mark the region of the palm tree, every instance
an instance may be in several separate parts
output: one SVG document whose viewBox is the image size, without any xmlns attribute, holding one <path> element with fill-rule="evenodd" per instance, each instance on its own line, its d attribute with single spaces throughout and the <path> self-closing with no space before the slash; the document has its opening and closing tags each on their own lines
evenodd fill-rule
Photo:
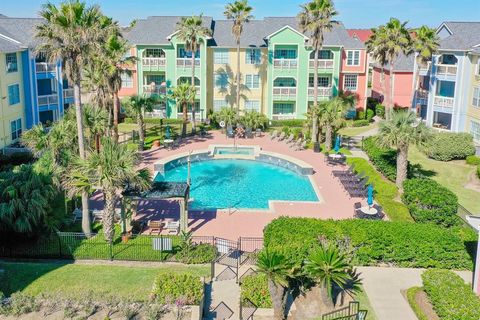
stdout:
<svg viewBox="0 0 480 320">
<path fill-rule="evenodd" d="M 233 109 L 229 108 L 222 108 L 221 110 L 215 113 L 214 114 L 214 118 L 217 123 L 219 123 L 223 121 L 227 126 L 234 125 L 238 118 L 237 114 Z"/>
<path fill-rule="evenodd" d="M 321 117 L 320 121 L 325 127 L 325 145 L 326 151 L 330 151 L 332 143 L 332 133 L 340 128 L 344 125 L 345 121 L 345 113 L 350 106 L 346 102 L 345 100 L 340 97 L 337 97 L 333 99 L 320 105 L 320 111 Z"/>
<path fill-rule="evenodd" d="M 106 110 L 95 106 L 89 105 L 85 105 L 83 109 L 84 119 L 84 123 L 88 133 L 88 140 L 90 145 L 92 140 L 94 140 L 95 148 L 96 152 L 100 152 L 100 138 L 104 135 L 106 130 L 108 127 L 108 118 Z"/>
<path fill-rule="evenodd" d="M 183 17 L 177 25 L 177 36 L 179 40 L 185 43 L 185 50 L 191 52 L 191 85 L 195 87 L 195 63 L 196 53 L 200 50 L 201 44 L 207 38 L 211 36 L 211 30 L 203 26 L 203 16 L 202 14 L 199 16 Z M 191 96 L 192 112 L 192 131 L 195 132 L 195 95 Z"/>
<path fill-rule="evenodd" d="M 396 183 L 399 189 L 403 190 L 403 183 L 407 177 L 408 161 L 408 153 L 410 144 L 420 144 L 426 141 L 430 135 L 430 131 L 423 122 L 418 122 L 415 113 L 405 110 L 400 110 L 392 113 L 392 117 L 388 120 L 380 123 L 379 134 L 376 138 L 380 146 L 388 148 L 395 148 L 397 151 L 397 168 Z"/>
<path fill-rule="evenodd" d="M 136 118 L 138 127 L 139 135 L 139 145 L 141 151 L 144 147 L 145 136 L 145 132 L 144 113 L 152 111 L 154 106 L 157 102 L 157 97 L 153 95 L 151 96 L 146 96 L 134 95 L 124 100 L 124 106 L 126 110 L 129 115 Z"/>
<path fill-rule="evenodd" d="M 44 4 L 40 12 L 40 16 L 46 21 L 37 27 L 37 32 L 36 36 L 43 42 L 37 47 L 37 52 L 45 54 L 53 64 L 63 60 L 63 65 L 67 79 L 74 87 L 74 97 L 76 113 L 77 131 L 79 154 L 83 160 L 85 157 L 85 142 L 83 130 L 83 120 L 81 98 L 81 91 L 82 69 L 92 53 L 101 42 L 104 35 L 101 31 L 101 22 L 103 16 L 98 6 L 88 6 L 84 3 L 77 0 L 70 1 L 61 3 L 58 7 L 51 3 Z M 85 233 L 91 233 L 91 224 L 88 206 L 88 194 L 82 193 L 82 228 Z"/>
<path fill-rule="evenodd" d="M 182 137 L 186 137 L 186 128 L 188 121 L 188 115 L 187 113 L 188 103 L 194 100 L 196 94 L 196 90 L 195 86 L 188 83 L 181 83 L 180 85 L 174 88 L 172 94 L 171 92 L 170 98 L 176 101 L 176 106 L 182 106 L 183 112 L 183 120 L 182 133 Z M 193 111 L 192 114 L 193 117 Z"/>
<path fill-rule="evenodd" d="M 333 27 L 335 23 L 332 19 L 338 14 L 331 0 L 313 0 L 301 6 L 301 11 L 298 15 L 299 25 L 303 33 L 307 33 L 310 38 L 310 44 L 314 51 L 314 87 L 312 119 L 312 139 L 314 144 L 314 148 L 317 152 L 319 149 L 318 134 L 318 119 L 317 115 L 318 101 L 318 66 L 319 52 L 323 46 L 325 32 L 330 31 Z"/>
<path fill-rule="evenodd" d="M 332 245 L 321 245 L 319 249 L 313 251 L 305 262 L 304 269 L 310 278 L 314 280 L 318 287 L 322 310 L 320 311 L 324 314 L 334 308 L 332 290 L 334 285 L 342 289 L 346 289 L 353 279 L 352 274 L 354 274 L 350 265 L 348 264 L 347 259 L 337 248 Z"/>
<path fill-rule="evenodd" d="M 285 310 L 288 296 L 289 282 L 294 273 L 293 264 L 283 255 L 277 252 L 266 249 L 259 253 L 257 260 L 257 272 L 265 274 L 268 280 L 268 286 L 272 301 L 275 319 L 282 320 L 286 318 L 285 314 Z"/>
<path fill-rule="evenodd" d="M 415 84 L 414 86 L 415 90 L 415 97 L 419 89 L 420 72 L 419 72 L 421 68 L 426 68 L 431 60 L 433 55 L 437 53 L 440 45 L 439 42 L 440 40 L 435 30 L 424 25 L 415 31 L 413 39 L 413 48 L 416 55 L 416 65 L 414 78 Z"/>
<path fill-rule="evenodd" d="M 386 90 L 385 83 L 385 67 L 387 63 L 387 59 L 385 47 L 386 38 L 385 33 L 385 26 L 381 26 L 377 28 L 372 28 L 372 34 L 366 42 L 367 52 L 372 55 L 373 59 L 380 65 L 381 74 L 380 81 L 381 88 L 384 95 Z M 387 120 L 390 114 L 386 113 Z"/>
<path fill-rule="evenodd" d="M 233 19 L 232 33 L 236 39 L 237 49 L 237 66 L 236 83 L 237 87 L 236 94 L 236 98 L 237 112 L 240 107 L 240 74 L 241 76 L 240 67 L 240 45 L 241 37 L 243 30 L 243 25 L 248 22 L 254 18 L 251 14 L 254 9 L 248 4 L 248 0 L 236 0 L 235 2 L 227 4 L 225 10 L 224 14 L 227 19 Z"/>
<path fill-rule="evenodd" d="M 146 169 L 137 169 L 138 156 L 136 152 L 128 149 L 127 145 L 115 143 L 111 137 L 106 137 L 101 140 L 102 149 L 100 153 L 94 152 L 90 152 L 86 159 L 77 158 L 69 168 L 65 174 L 64 185 L 71 196 L 81 192 L 91 192 L 96 189 L 101 190 L 104 198 L 104 207 L 102 221 L 105 240 L 111 244 L 114 237 L 114 227 L 115 205 L 117 198 L 117 194 L 128 186 L 140 190 L 147 190 L 151 183 L 150 172 Z"/>
</svg>

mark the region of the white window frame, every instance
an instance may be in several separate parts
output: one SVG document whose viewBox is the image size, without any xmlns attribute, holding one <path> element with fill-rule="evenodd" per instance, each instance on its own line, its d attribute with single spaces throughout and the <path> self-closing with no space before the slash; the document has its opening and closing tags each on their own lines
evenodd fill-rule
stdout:
<svg viewBox="0 0 480 320">
<path fill-rule="evenodd" d="M 260 100 L 247 100 L 249 101 L 245 101 L 245 108 L 244 106 L 245 111 L 253 111 L 260 112 L 261 110 L 261 105 Z"/>
<path fill-rule="evenodd" d="M 214 73 L 214 87 L 218 89 L 227 89 L 228 87 L 228 73 L 224 72 Z M 226 83 L 224 84 L 219 81 L 220 76 L 221 77 L 226 77 Z"/>
<path fill-rule="evenodd" d="M 20 87 L 19 83 L 15 83 L 7 86 L 7 94 L 8 102 L 9 106 L 14 106 L 18 104 L 20 104 L 21 100 L 21 96 Z M 17 86 L 18 88 L 18 101 L 14 103 L 11 103 L 10 99 L 9 88 L 13 86 Z"/>
<path fill-rule="evenodd" d="M 261 82 L 261 78 L 259 74 L 246 74 L 245 77 L 245 86 L 250 89 L 260 89 Z M 255 81 L 255 79 L 258 79 L 258 81 Z"/>
<path fill-rule="evenodd" d="M 132 74 L 130 74 L 126 72 L 122 72 L 121 75 L 121 81 L 122 79 L 121 87 L 124 88 L 133 88 L 134 86 L 134 82 Z"/>
<path fill-rule="evenodd" d="M 360 50 L 347 50 L 346 55 L 347 59 L 346 60 L 346 65 L 349 66 L 360 66 Z M 350 56 L 351 53 L 351 58 Z"/>
<path fill-rule="evenodd" d="M 16 52 L 12 53 L 7 53 L 5 54 L 6 72 L 9 73 L 13 73 L 18 72 L 18 57 Z M 13 57 L 14 59 L 14 61 L 8 61 L 10 60 L 9 57 Z M 13 68 L 9 68 L 9 66 L 13 66 Z"/>
<path fill-rule="evenodd" d="M 250 65 L 260 65 L 261 63 L 261 55 L 262 57 L 261 49 L 254 48 L 250 48 L 245 50 L 245 64 Z"/>
<path fill-rule="evenodd" d="M 10 125 L 11 137 L 12 141 L 18 140 L 21 136 L 22 132 L 22 120 L 23 119 L 20 118 L 10 121 Z M 14 124 L 15 128 L 15 130 L 12 129 L 12 124 Z M 20 125 L 19 126 L 19 127 L 16 126 Z"/>
<path fill-rule="evenodd" d="M 229 64 L 229 50 L 227 49 L 216 48 L 218 49 L 214 49 L 214 64 Z"/>
<path fill-rule="evenodd" d="M 346 91 L 354 92 L 358 90 L 358 74 L 345 74 L 343 80 L 343 89 Z M 350 77 L 355 77 L 355 86 L 354 90 L 353 87 L 349 86 L 347 86 L 347 78 L 349 78 Z"/>
<path fill-rule="evenodd" d="M 470 128 L 470 132 L 472 135 L 475 141 L 480 141 L 480 122 L 478 122 L 471 120 Z"/>
<path fill-rule="evenodd" d="M 295 112 L 296 107 L 295 103 L 274 103 L 272 109 L 272 114 L 275 115 L 294 115 L 296 111 Z M 287 113 L 275 113 L 275 106 L 279 106 L 280 105 L 282 106 L 282 110 L 285 106 L 289 105 L 288 106 L 292 105 L 293 106 L 293 110 L 290 110 L 293 112 Z"/>
<path fill-rule="evenodd" d="M 480 87 L 475 87 L 474 86 L 473 91 L 472 105 L 477 108 L 480 108 Z"/>
</svg>

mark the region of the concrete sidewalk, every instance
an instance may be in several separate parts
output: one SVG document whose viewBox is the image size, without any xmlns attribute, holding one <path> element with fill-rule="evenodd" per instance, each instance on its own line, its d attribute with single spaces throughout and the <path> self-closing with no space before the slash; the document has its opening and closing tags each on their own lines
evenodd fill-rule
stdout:
<svg viewBox="0 0 480 320">
<path fill-rule="evenodd" d="M 378 320 L 418 320 L 408 303 L 402 294 L 401 290 L 406 290 L 414 286 L 422 286 L 421 274 L 425 271 L 424 269 L 402 268 L 359 267 L 357 271 L 361 272 L 361 277 L 363 280 L 363 286 L 373 308 L 376 314 Z M 472 283 L 472 273 L 467 271 L 460 271 L 456 272 L 467 282 Z"/>
</svg>

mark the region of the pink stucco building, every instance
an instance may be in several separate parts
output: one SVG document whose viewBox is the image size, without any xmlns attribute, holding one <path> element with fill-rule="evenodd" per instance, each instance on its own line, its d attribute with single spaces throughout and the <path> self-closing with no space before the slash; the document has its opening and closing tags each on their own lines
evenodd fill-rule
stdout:
<svg viewBox="0 0 480 320">
<path fill-rule="evenodd" d="M 343 50 L 341 54 L 341 67 L 339 79 L 340 90 L 346 93 L 350 93 L 355 95 L 357 99 L 357 108 L 360 109 L 366 110 L 366 105 L 368 94 L 368 73 L 369 71 L 368 66 L 369 62 L 368 55 L 365 48 L 358 50 Z M 352 87 L 353 81 L 354 77 L 356 80 L 356 84 Z"/>
</svg>

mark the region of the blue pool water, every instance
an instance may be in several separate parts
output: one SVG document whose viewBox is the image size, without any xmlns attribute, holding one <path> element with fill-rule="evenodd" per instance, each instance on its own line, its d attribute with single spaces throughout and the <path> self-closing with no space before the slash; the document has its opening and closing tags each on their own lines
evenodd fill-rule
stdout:
<svg viewBox="0 0 480 320">
<path fill-rule="evenodd" d="M 253 148 L 243 148 L 223 147 L 216 147 L 214 151 L 214 154 L 223 155 L 252 155 L 255 153 L 254 152 Z"/>
<path fill-rule="evenodd" d="M 191 163 L 191 198 L 194 198 L 189 208 L 206 210 L 211 209 L 241 208 L 246 209 L 268 209 L 268 200 L 301 201 L 319 201 L 309 179 L 294 172 L 280 167 L 256 161 L 242 160 L 214 160 Z M 187 165 L 167 170 L 165 176 L 158 174 L 155 181 L 164 181 L 185 182 L 187 175 Z"/>
</svg>

